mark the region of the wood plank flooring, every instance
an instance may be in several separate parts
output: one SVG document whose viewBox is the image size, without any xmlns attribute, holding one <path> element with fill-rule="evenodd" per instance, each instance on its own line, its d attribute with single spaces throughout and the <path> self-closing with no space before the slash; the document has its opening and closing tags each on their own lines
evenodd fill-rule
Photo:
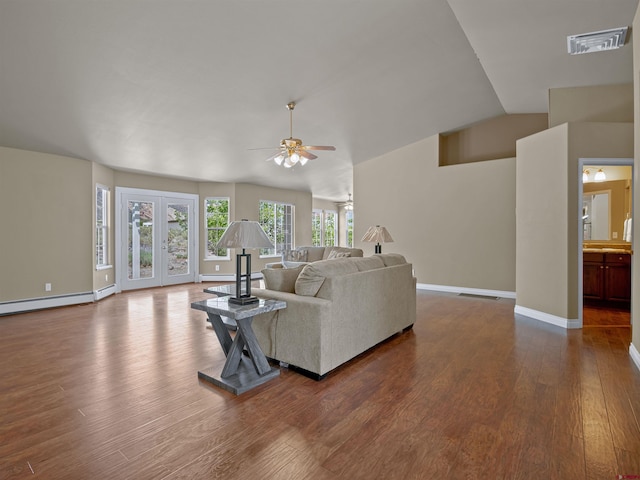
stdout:
<svg viewBox="0 0 640 480">
<path fill-rule="evenodd" d="M 191 302 L 209 297 L 194 284 L 122 293 L 92 304 L 0 317 L 0 479 L 192 479 L 196 478 L 325 479 L 614 479 L 618 475 L 640 475 L 640 373 L 629 357 L 630 328 L 603 328 L 568 331 L 513 315 L 513 300 L 494 300 L 418 291 L 418 319 L 413 329 L 372 349 L 318 382 L 283 368 L 280 377 L 238 397 L 198 380 L 197 370 L 224 362 L 224 357 L 204 313 L 188 308 Z"/>
</svg>

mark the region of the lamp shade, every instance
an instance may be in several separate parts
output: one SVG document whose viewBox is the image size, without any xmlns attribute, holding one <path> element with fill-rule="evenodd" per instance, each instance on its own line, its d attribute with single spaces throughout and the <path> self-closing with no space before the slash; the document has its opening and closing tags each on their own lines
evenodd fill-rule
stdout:
<svg viewBox="0 0 640 480">
<path fill-rule="evenodd" d="M 273 244 L 257 221 L 250 221 L 243 219 L 240 221 L 233 221 L 227 228 L 217 244 L 215 248 L 266 248 L 270 249 L 275 248 Z"/>
<path fill-rule="evenodd" d="M 362 241 L 365 242 L 388 243 L 393 242 L 393 239 L 390 234 L 386 228 L 382 226 L 382 227 L 378 225 L 370 227 L 362 238 Z"/>
</svg>

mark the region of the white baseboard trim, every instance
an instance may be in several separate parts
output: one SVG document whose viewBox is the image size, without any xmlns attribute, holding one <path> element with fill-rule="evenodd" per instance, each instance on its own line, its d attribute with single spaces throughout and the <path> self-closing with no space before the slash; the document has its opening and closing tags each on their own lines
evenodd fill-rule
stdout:
<svg viewBox="0 0 640 480">
<path fill-rule="evenodd" d="M 235 274 L 230 274 L 232 275 L 226 274 L 219 275 L 211 274 L 201 274 L 199 277 L 199 282 L 219 282 L 224 281 L 235 282 L 236 278 Z M 252 272 L 251 276 L 252 280 L 258 280 L 263 278 L 262 272 Z"/>
<path fill-rule="evenodd" d="M 101 289 L 97 290 L 94 291 L 94 301 L 98 301 L 116 293 L 116 286 L 113 284 L 108 286 Z"/>
<path fill-rule="evenodd" d="M 416 287 L 419 290 L 426 290 L 437 291 L 460 294 L 460 293 L 483 296 L 490 296 L 515 299 L 516 297 L 515 292 L 494 290 L 480 289 L 463 287 L 429 284 L 418 283 Z"/>
<path fill-rule="evenodd" d="M 582 328 L 582 324 L 580 320 L 576 319 L 567 319 L 543 312 L 516 305 L 514 309 L 514 313 L 520 315 L 554 325 L 567 329 L 578 329 Z"/>
<path fill-rule="evenodd" d="M 633 343 L 631 343 L 629 348 L 629 352 L 632 359 L 638 369 L 640 370 L 640 353 L 636 348 Z"/>
<path fill-rule="evenodd" d="M 0 315 L 5 315 L 49 308 L 86 303 L 93 303 L 94 299 L 94 292 L 82 292 L 73 294 L 14 301 L 0 303 Z"/>
</svg>

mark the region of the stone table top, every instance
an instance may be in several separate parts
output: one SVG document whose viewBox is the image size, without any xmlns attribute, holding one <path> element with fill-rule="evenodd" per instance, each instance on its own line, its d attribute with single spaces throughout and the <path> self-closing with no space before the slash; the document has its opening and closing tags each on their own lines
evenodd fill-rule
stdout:
<svg viewBox="0 0 640 480">
<path fill-rule="evenodd" d="M 252 317 L 256 315 L 286 308 L 287 306 L 285 301 L 269 299 L 261 299 L 256 303 L 244 305 L 229 304 L 229 297 L 217 297 L 192 303 L 191 308 L 231 318 L 235 320 Z"/>
</svg>

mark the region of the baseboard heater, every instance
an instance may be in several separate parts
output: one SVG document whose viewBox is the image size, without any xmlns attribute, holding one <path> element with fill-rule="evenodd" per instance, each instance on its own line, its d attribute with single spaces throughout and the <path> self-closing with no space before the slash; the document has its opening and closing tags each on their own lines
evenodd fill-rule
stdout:
<svg viewBox="0 0 640 480">
<path fill-rule="evenodd" d="M 94 301 L 98 301 L 111 295 L 116 293 L 116 286 L 113 284 L 94 291 Z"/>
<path fill-rule="evenodd" d="M 79 293 L 71 294 L 47 297 L 31 299 L 27 299 L 0 303 L 0 316 L 49 308 L 94 302 L 94 292 L 81 292 Z"/>
</svg>

